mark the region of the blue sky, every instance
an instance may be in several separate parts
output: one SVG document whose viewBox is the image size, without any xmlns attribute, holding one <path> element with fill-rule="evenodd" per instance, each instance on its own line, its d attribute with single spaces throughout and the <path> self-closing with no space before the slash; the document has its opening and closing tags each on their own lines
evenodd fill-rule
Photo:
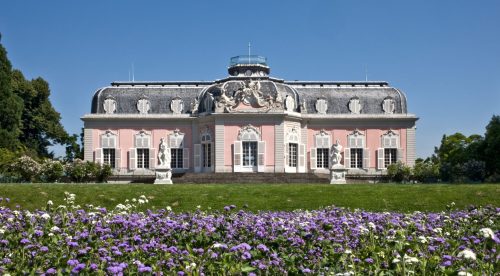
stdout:
<svg viewBox="0 0 500 276">
<path fill-rule="evenodd" d="M 459 0 L 421 1 L 380 0 L 374 1 L 106 1 L 4 1 L 0 10 L 0 31 L 3 44 L 14 67 L 20 69 L 27 78 L 42 77 L 50 83 L 52 103 L 62 116 L 62 122 L 69 133 L 79 133 L 82 126 L 81 116 L 90 112 L 90 101 L 95 90 L 117 80 L 128 80 L 130 68 L 134 64 L 136 80 L 211 80 L 225 78 L 230 56 L 247 53 L 247 43 L 252 42 L 252 53 L 267 56 L 272 75 L 287 80 L 364 80 L 366 66 L 369 80 L 383 80 L 406 92 L 410 112 L 421 118 L 417 123 L 417 157 L 428 157 L 440 142 L 442 135 L 458 132 L 483 135 L 486 125 L 494 114 L 500 114 L 500 1 L 463 1 Z"/>
</svg>

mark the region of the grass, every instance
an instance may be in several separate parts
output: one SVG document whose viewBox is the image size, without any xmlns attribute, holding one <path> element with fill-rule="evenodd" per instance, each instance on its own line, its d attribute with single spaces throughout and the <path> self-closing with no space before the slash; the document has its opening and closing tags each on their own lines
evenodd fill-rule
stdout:
<svg viewBox="0 0 500 276">
<path fill-rule="evenodd" d="M 332 205 L 351 208 L 360 208 L 372 211 L 398 211 L 402 212 L 421 211 L 440 211 L 446 209 L 446 205 L 455 202 L 456 208 L 463 209 L 471 205 L 492 205 L 500 208 L 500 185 L 496 184 L 431 184 L 367 184 L 345 185 L 311 184 L 199 184 L 165 185 L 126 184 L 0 184 L 0 197 L 11 199 L 10 203 L 1 203 L 12 208 L 19 204 L 22 208 L 31 210 L 43 208 L 48 200 L 52 200 L 56 205 L 63 204 L 64 191 L 76 194 L 76 203 L 81 205 L 90 204 L 112 208 L 126 199 L 136 198 L 144 194 L 149 198 L 149 203 L 144 207 L 150 209 L 160 209 L 170 206 L 176 211 L 191 211 L 196 209 L 198 205 L 203 209 L 221 210 L 224 206 L 234 204 L 239 208 L 245 207 L 252 211 L 265 210 L 283 210 L 306 209 L 310 210 Z"/>
</svg>

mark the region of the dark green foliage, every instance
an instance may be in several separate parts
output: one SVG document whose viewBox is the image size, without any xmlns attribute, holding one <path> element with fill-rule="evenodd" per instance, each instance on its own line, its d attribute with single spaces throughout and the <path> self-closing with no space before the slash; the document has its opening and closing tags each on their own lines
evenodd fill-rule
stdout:
<svg viewBox="0 0 500 276">
<path fill-rule="evenodd" d="M 68 137 L 66 144 L 66 152 L 65 161 L 72 161 L 76 159 L 83 159 L 83 149 L 78 142 L 78 137 L 76 134 L 72 134 L 74 135 Z M 83 133 L 80 137 L 81 140 L 83 140 Z"/>
<path fill-rule="evenodd" d="M 12 72 L 11 64 L 7 57 L 7 53 L 4 47 L 0 43 L 0 148 L 5 148 L 11 150 L 17 150 L 20 145 L 18 138 L 20 133 L 21 121 L 21 113 L 23 109 L 22 100 L 17 95 L 12 92 L 11 78 Z"/>
<path fill-rule="evenodd" d="M 26 80 L 20 71 L 14 70 L 12 73 L 12 86 L 15 93 L 24 100 L 24 108 L 22 114 L 22 126 L 21 130 L 23 134 L 20 138 L 21 143 L 41 157 L 52 157 L 52 153 L 48 152 L 48 147 L 55 143 L 62 144 L 66 143 L 69 137 L 60 122 L 61 116 L 53 107 L 49 99 L 50 91 L 48 83 L 41 78 L 37 78 L 30 81 Z"/>
<path fill-rule="evenodd" d="M 500 116 L 496 115 L 497 116 L 493 116 L 486 128 L 486 131 L 484 141 L 483 153 L 486 169 L 487 174 L 491 181 L 500 180 Z"/>
</svg>

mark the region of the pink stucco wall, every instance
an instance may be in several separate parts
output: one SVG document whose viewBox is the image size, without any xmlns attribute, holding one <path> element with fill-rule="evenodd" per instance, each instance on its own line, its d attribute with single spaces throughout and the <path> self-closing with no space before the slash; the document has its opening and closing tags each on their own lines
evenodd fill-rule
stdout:
<svg viewBox="0 0 500 276">
<path fill-rule="evenodd" d="M 108 130 L 109 130 L 113 133 L 118 135 L 117 148 L 120 149 L 120 164 L 116 164 L 117 167 L 124 168 L 128 168 L 128 151 L 132 148 L 134 148 L 134 136 L 142 130 L 151 135 L 151 148 L 154 148 L 156 153 L 162 137 L 167 139 L 169 135 L 173 133 L 175 129 L 179 129 L 181 133 L 184 133 L 184 141 L 185 147 L 190 148 L 190 155 L 189 162 L 191 167 L 193 163 L 191 159 L 192 153 L 192 132 L 190 127 L 175 127 L 170 129 L 164 128 L 132 128 L 110 129 L 109 128 L 93 129 L 92 136 L 93 151 L 101 146 L 100 136 Z"/>
<path fill-rule="evenodd" d="M 381 147 L 381 137 L 390 129 L 386 128 L 356 128 L 365 135 L 366 141 L 366 146 L 370 151 L 370 167 L 375 168 L 377 165 L 376 154 L 376 150 Z M 347 137 L 356 129 L 324 129 L 329 134 L 331 139 L 331 143 L 335 143 L 337 139 L 341 145 L 345 148 L 347 144 Z M 309 128 L 307 133 L 308 139 L 307 152 L 308 160 L 310 157 L 310 149 L 315 147 L 315 135 L 319 133 L 322 128 Z M 404 150 L 404 156 L 406 157 L 406 129 L 402 128 L 403 129 L 391 129 L 399 135 L 400 143 L 399 147 Z M 407 158 L 402 158 L 405 163 Z"/>
</svg>

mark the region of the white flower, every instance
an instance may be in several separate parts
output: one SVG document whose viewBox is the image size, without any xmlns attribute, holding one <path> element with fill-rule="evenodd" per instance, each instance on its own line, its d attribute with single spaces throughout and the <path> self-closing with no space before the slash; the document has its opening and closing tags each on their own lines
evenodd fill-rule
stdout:
<svg viewBox="0 0 500 276">
<path fill-rule="evenodd" d="M 143 199 L 139 199 L 138 202 L 140 204 L 144 204 L 145 202 Z"/>
<path fill-rule="evenodd" d="M 359 231 L 363 234 L 369 233 L 369 230 L 368 229 L 361 225 L 358 226 Z"/>
<path fill-rule="evenodd" d="M 350 254 L 353 252 L 349 249 L 347 249 L 346 251 L 345 249 L 345 254 Z"/>
<path fill-rule="evenodd" d="M 400 259 L 398 258 L 394 258 L 396 259 L 393 259 L 392 263 L 399 263 L 400 261 Z"/>
<path fill-rule="evenodd" d="M 440 234 L 442 233 L 442 228 L 435 228 L 434 227 L 433 232 Z"/>
<path fill-rule="evenodd" d="M 495 235 L 493 231 L 491 230 L 493 229 L 487 228 L 483 228 L 479 230 L 481 234 L 484 238 L 489 238 L 494 239 L 495 237 Z"/>
<path fill-rule="evenodd" d="M 468 272 L 462 271 L 458 272 L 458 275 L 461 276 L 473 276 L 473 274 Z"/>
<path fill-rule="evenodd" d="M 41 219 L 42 218 L 46 220 L 50 219 L 51 218 L 49 214 L 45 213 L 41 215 Z"/>
<path fill-rule="evenodd" d="M 50 200 L 48 200 L 47 203 L 47 205 L 52 206 L 53 204 L 54 203 Z"/>
<path fill-rule="evenodd" d="M 172 208 L 169 206 L 167 206 L 166 209 L 168 211 L 172 211 Z"/>
<path fill-rule="evenodd" d="M 211 246 L 214 248 L 219 248 L 225 245 L 222 244 L 220 243 L 216 243 Z"/>
<path fill-rule="evenodd" d="M 53 233 L 49 233 L 48 236 L 51 237 L 55 235 Z"/>
<path fill-rule="evenodd" d="M 49 230 L 52 232 L 57 232 L 61 229 L 59 227 L 55 226 L 54 226 Z"/>
<path fill-rule="evenodd" d="M 469 249 L 464 249 L 463 251 L 459 252 L 457 256 L 458 258 L 462 258 L 470 260 L 476 260 L 476 254 L 472 251 Z"/>
<path fill-rule="evenodd" d="M 405 254 L 404 258 L 404 262 L 409 264 L 418 263 L 419 261 L 416 257 L 412 257 Z"/>
<path fill-rule="evenodd" d="M 196 208 L 199 209 L 201 208 L 201 205 L 197 205 Z"/>
<path fill-rule="evenodd" d="M 372 222 L 369 222 L 368 224 L 369 228 L 376 230 L 374 229 L 376 229 L 376 225 Z"/>
<path fill-rule="evenodd" d="M 6 230 L 5 228 L 0 228 L 0 234 L 4 234 Z"/>
<path fill-rule="evenodd" d="M 424 236 L 419 236 L 418 238 L 419 242 L 424 244 L 428 242 L 426 237 Z"/>
</svg>

